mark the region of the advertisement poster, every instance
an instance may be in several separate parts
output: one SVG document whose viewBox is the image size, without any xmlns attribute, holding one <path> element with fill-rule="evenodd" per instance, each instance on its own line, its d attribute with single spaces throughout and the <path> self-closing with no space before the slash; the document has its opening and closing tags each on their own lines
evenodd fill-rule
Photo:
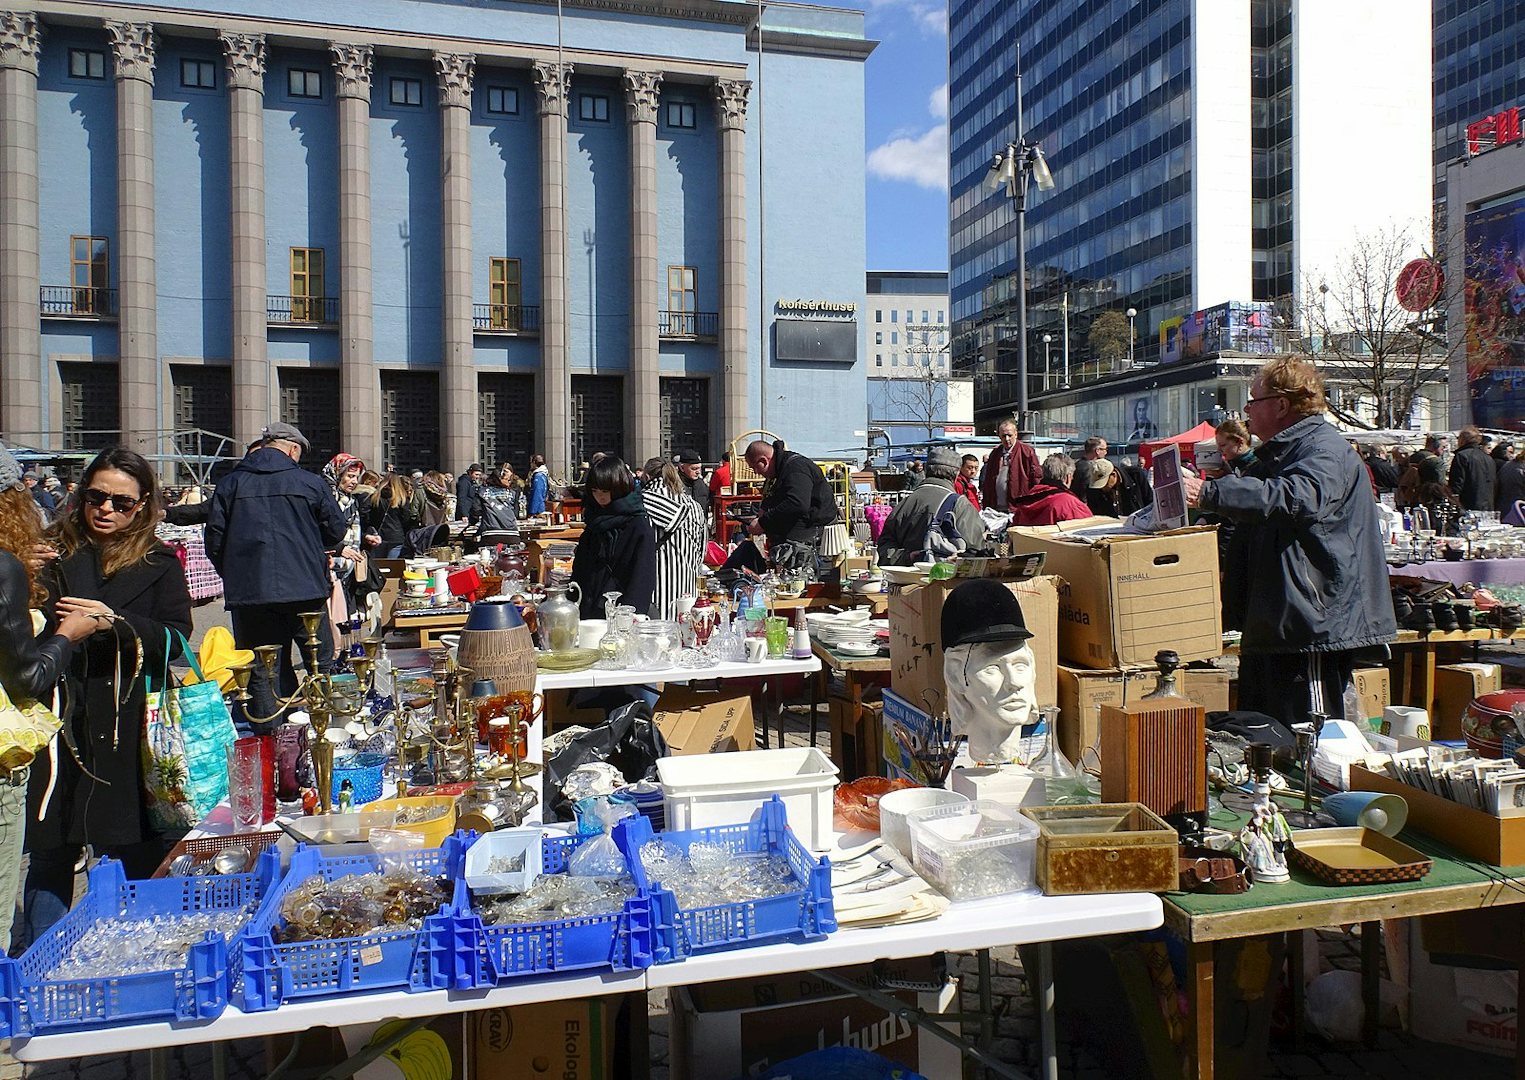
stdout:
<svg viewBox="0 0 1525 1080">
<path fill-rule="evenodd" d="M 1470 213 L 1467 217 L 1465 238 L 1469 261 L 1465 294 L 1467 376 L 1473 422 L 1479 426 L 1525 431 L 1525 198 Z"/>
<path fill-rule="evenodd" d="M 1151 399 L 1146 396 L 1129 400 L 1130 412 L 1126 420 L 1129 431 L 1126 441 L 1130 443 L 1149 440 L 1156 437 L 1157 431 L 1154 419 Z"/>
</svg>

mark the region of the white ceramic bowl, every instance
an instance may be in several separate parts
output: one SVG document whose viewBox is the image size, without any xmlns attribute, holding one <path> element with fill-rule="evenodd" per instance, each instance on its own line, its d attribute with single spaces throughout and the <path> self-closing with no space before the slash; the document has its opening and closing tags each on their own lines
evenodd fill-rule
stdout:
<svg viewBox="0 0 1525 1080">
<path fill-rule="evenodd" d="M 879 569 L 884 580 L 894 584 L 912 584 L 921 581 L 925 576 L 924 572 L 913 567 L 905 566 L 881 565 Z"/>
<path fill-rule="evenodd" d="M 882 840 L 909 861 L 911 858 L 911 839 L 906 816 L 913 811 L 927 807 L 968 803 L 968 799 L 960 793 L 936 788 L 905 788 L 886 793 L 879 801 L 880 833 Z"/>
</svg>

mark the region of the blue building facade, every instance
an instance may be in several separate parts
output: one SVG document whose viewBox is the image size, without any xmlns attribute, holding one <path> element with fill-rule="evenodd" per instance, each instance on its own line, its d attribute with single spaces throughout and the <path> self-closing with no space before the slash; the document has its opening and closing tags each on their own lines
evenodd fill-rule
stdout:
<svg viewBox="0 0 1525 1080">
<path fill-rule="evenodd" d="M 713 460 L 735 437 L 763 428 L 814 454 L 852 443 L 866 405 L 858 336 L 837 326 L 862 293 L 864 239 L 863 14 L 792 4 L 749 5 L 728 0 L 653 0 L 615 5 L 567 0 L 562 18 L 546 4 L 497 0 L 314 0 L 208 0 L 192 10 L 115 1 L 42 0 L 0 13 L 0 162 L 0 246 L 23 253 L 0 269 L 0 426 L 10 442 L 91 449 L 119 438 L 147 453 L 167 453 L 168 433 L 197 427 L 247 442 L 272 418 L 297 423 L 313 442 L 312 465 L 343 449 L 372 463 L 460 471 L 471 461 L 511 460 L 521 470 L 536 451 L 563 469 L 602 449 L 634 459 L 690 448 Z"/>
</svg>

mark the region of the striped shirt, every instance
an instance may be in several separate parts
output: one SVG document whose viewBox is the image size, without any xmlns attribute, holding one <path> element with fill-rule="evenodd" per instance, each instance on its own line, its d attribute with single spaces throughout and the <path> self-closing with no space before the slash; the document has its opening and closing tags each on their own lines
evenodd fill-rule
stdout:
<svg viewBox="0 0 1525 1080">
<path fill-rule="evenodd" d="M 641 494 L 647 514 L 656 535 L 656 587 L 651 612 L 652 618 L 673 619 L 675 614 L 675 601 L 682 596 L 693 594 L 696 587 L 696 575 L 702 559 L 706 530 L 704 512 L 687 492 L 674 494 L 663 483 L 655 482 L 643 487 Z"/>
</svg>

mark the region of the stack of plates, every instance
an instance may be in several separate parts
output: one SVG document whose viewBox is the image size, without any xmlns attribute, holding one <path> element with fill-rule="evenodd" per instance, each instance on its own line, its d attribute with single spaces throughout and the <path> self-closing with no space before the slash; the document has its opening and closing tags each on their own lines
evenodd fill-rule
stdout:
<svg viewBox="0 0 1525 1080">
<path fill-rule="evenodd" d="M 925 570 L 909 566 L 882 565 L 879 569 L 884 580 L 893 584 L 914 584 L 924 582 L 926 578 Z"/>
<path fill-rule="evenodd" d="M 816 640 L 830 647 L 844 640 L 866 640 L 872 636 L 872 630 L 868 628 L 871 612 L 867 609 L 855 609 L 839 613 L 808 613 L 806 617 L 809 631 Z"/>
</svg>

